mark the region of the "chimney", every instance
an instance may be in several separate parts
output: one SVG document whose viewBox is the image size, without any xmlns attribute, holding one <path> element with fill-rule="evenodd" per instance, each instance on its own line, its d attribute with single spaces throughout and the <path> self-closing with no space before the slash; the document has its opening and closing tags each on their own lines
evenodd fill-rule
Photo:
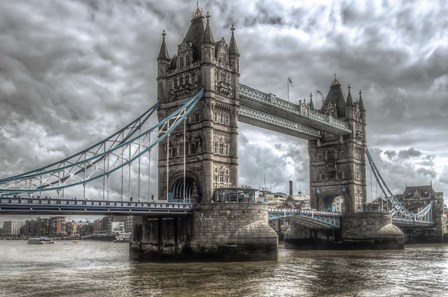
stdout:
<svg viewBox="0 0 448 297">
<path fill-rule="evenodd" d="M 289 196 L 292 196 L 293 194 L 293 181 L 291 180 L 289 180 Z"/>
</svg>

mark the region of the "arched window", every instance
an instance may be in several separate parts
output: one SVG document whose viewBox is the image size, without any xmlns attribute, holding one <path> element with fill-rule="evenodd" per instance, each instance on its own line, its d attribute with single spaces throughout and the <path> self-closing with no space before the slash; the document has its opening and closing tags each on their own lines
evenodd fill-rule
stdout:
<svg viewBox="0 0 448 297">
<path fill-rule="evenodd" d="M 336 158 L 336 154 L 334 149 L 329 149 L 327 152 L 327 160 L 330 161 L 334 161 Z"/>
<path fill-rule="evenodd" d="M 182 68 L 184 67 L 184 58 L 182 57 L 180 57 L 180 64 L 179 62 L 180 68 Z"/>
</svg>

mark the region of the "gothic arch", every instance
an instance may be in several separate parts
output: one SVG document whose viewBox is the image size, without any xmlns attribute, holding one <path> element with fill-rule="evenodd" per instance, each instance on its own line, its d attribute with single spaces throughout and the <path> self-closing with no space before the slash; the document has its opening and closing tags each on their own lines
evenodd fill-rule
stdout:
<svg viewBox="0 0 448 297">
<path fill-rule="evenodd" d="M 198 177 L 194 174 L 186 171 L 185 180 L 185 198 L 186 202 L 193 202 L 193 198 L 200 199 L 201 193 L 200 185 Z M 184 177 L 183 173 L 178 173 L 174 175 L 170 178 L 170 183 L 169 187 L 172 198 L 175 202 L 184 202 Z"/>
<path fill-rule="evenodd" d="M 331 194 L 333 195 L 328 195 L 321 198 L 321 210 L 335 212 L 344 212 L 344 205 L 345 199 L 343 195 L 339 194 Z"/>
<path fill-rule="evenodd" d="M 327 150 L 325 154 L 327 162 L 328 161 L 335 161 L 337 157 L 337 151 L 333 148 L 331 148 Z"/>
</svg>

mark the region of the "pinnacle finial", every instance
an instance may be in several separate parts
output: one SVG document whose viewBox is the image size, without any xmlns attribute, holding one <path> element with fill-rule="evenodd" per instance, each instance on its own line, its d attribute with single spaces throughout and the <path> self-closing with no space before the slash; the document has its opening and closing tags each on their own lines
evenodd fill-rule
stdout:
<svg viewBox="0 0 448 297">
<path fill-rule="evenodd" d="M 354 106 L 351 93 L 351 87 L 349 83 L 348 86 L 348 91 L 347 102 L 346 102 L 348 106 L 352 106 L 352 107 Z"/>
<path fill-rule="evenodd" d="M 360 110 L 365 112 L 365 107 L 363 103 L 362 96 L 362 92 L 360 89 L 359 94 L 359 98 L 358 102 L 360 109 Z"/>
<path fill-rule="evenodd" d="M 165 40 L 166 32 L 165 34 L 165 29 L 163 29 L 162 34 L 162 42 L 158 58 L 158 60 L 161 59 L 169 59 L 169 56 Z"/>
<path fill-rule="evenodd" d="M 231 38 L 229 46 L 229 51 L 231 55 L 235 56 L 239 56 L 239 52 L 237 46 L 234 34 L 235 28 L 233 23 L 232 22 L 231 29 Z"/>
<path fill-rule="evenodd" d="M 332 81 L 331 86 L 335 86 L 340 85 L 340 81 L 337 79 L 336 72 L 334 75 L 334 80 Z"/>
<path fill-rule="evenodd" d="M 196 1 L 197 6 L 196 10 L 193 14 L 193 18 L 195 18 L 201 16 L 202 16 L 202 11 L 199 6 L 199 0 Z"/>
</svg>

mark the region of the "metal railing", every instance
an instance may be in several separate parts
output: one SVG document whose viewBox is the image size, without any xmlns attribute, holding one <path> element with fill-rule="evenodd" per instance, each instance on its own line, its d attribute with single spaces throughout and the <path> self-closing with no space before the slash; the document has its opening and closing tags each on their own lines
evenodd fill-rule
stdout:
<svg viewBox="0 0 448 297">
<path fill-rule="evenodd" d="M 322 124 L 343 130 L 344 132 L 351 133 L 348 123 L 343 121 L 321 113 L 317 111 L 309 110 L 306 114 L 301 112 L 300 106 L 279 98 L 272 94 L 268 94 L 258 90 L 254 89 L 243 84 L 240 84 L 240 98 L 243 97 L 256 101 L 264 103 L 268 105 L 274 106 L 282 110 L 292 113 L 301 117 L 308 118 Z"/>
</svg>

